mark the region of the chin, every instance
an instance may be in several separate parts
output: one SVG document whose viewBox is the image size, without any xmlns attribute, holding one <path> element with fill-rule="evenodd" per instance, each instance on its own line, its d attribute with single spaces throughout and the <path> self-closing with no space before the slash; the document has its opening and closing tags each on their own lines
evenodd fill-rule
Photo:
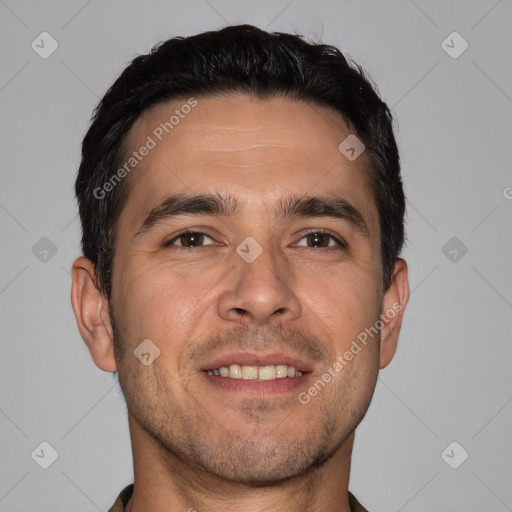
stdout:
<svg viewBox="0 0 512 512">
<path fill-rule="evenodd" d="M 316 447 L 309 441 L 288 441 L 277 443 L 264 442 L 244 439 L 234 440 L 232 439 L 225 448 L 204 446 L 193 454 L 188 454 L 191 460 L 205 471 L 225 481 L 254 486 L 267 486 L 276 485 L 284 481 L 299 477 L 315 468 L 324 464 L 334 454 L 335 448 L 330 450 L 325 446 Z"/>
</svg>

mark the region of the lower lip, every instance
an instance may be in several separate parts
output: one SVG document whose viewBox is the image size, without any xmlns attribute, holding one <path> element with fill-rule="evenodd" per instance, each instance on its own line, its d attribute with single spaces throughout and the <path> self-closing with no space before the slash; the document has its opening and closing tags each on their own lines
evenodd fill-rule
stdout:
<svg viewBox="0 0 512 512">
<path fill-rule="evenodd" d="M 289 393 L 300 389 L 308 385 L 312 373 L 306 373 L 300 377 L 288 377 L 270 380 L 252 380 L 236 379 L 214 375 L 210 375 L 206 372 L 202 372 L 209 383 L 227 391 L 249 396 L 258 396 L 277 395 Z"/>
</svg>

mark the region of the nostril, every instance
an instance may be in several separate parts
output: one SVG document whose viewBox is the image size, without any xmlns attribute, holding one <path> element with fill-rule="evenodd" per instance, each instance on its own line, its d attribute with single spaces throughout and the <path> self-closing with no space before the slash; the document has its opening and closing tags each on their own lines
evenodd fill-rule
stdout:
<svg viewBox="0 0 512 512">
<path fill-rule="evenodd" d="M 235 311 L 242 316 L 243 316 L 247 313 L 246 310 L 245 310 L 241 308 L 235 308 Z"/>
</svg>

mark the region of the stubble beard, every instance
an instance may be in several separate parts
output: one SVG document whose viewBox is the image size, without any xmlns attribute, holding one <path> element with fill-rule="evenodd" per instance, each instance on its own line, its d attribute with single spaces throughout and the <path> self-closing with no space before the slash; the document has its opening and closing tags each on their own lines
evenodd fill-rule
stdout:
<svg viewBox="0 0 512 512">
<path fill-rule="evenodd" d="M 299 434 L 294 437 L 279 435 L 287 426 L 297 426 L 293 407 L 282 422 L 271 432 L 265 429 L 258 435 L 258 424 L 265 423 L 271 411 L 267 400 L 248 399 L 240 403 L 239 414 L 248 428 L 241 431 L 229 428 L 229 420 L 218 421 L 218 416 L 202 406 L 193 395 L 186 382 L 179 382 L 187 397 L 191 398 L 192 407 L 181 404 L 172 398 L 174 394 L 169 384 L 178 379 L 156 363 L 149 366 L 142 365 L 126 347 L 132 347 L 131 341 L 111 314 L 115 357 L 118 364 L 118 378 L 128 409 L 140 428 L 161 448 L 162 459 L 173 475 L 187 467 L 194 471 L 204 471 L 224 481 L 253 486 L 272 486 L 303 475 L 325 464 L 349 438 L 366 413 L 373 391 L 365 404 L 354 404 L 346 400 L 354 394 L 353 383 L 356 375 L 334 381 L 323 390 L 324 396 L 316 397 L 315 412 L 308 417 L 302 413 L 303 406 L 297 401 L 297 408 L 307 420 L 301 423 Z M 343 370 L 349 372 L 351 368 L 347 367 Z M 345 416 L 340 422 L 340 415 Z"/>
</svg>

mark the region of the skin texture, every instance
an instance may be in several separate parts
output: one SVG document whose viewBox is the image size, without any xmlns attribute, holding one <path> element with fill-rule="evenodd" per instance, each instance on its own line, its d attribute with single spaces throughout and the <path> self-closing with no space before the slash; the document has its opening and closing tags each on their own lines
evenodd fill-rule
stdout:
<svg viewBox="0 0 512 512">
<path fill-rule="evenodd" d="M 134 460 L 135 490 L 127 509 L 132 512 L 173 510 L 222 511 L 348 510 L 348 484 L 354 429 L 367 411 L 380 368 L 385 367 L 393 357 L 409 292 L 406 262 L 397 259 L 390 288 L 383 292 L 378 215 L 365 169 L 368 164 L 365 153 L 351 163 L 337 147 L 353 131 L 338 113 L 325 108 L 281 98 L 261 100 L 236 95 L 219 98 L 197 98 L 197 105 L 155 146 L 130 175 L 130 192 L 118 223 L 110 305 L 96 283 L 93 265 L 83 257 L 74 262 L 72 302 L 80 332 L 98 368 L 117 373 L 127 403 Z M 311 371 L 295 389 L 280 394 L 240 393 L 213 385 L 202 370 L 214 357 L 232 352 L 289 354 L 306 362 Z M 158 223 L 147 231 L 137 234 L 149 212 L 169 196 L 178 193 L 189 195 L 221 193 L 233 195 L 240 201 L 235 215 L 182 215 Z M 280 217 L 275 209 L 281 198 L 306 196 L 342 197 L 361 213 L 369 234 L 360 233 L 346 220 L 324 217 Z M 358 335 L 396 305 L 402 310 L 384 322 L 382 330 L 306 404 L 299 403 L 298 394 L 308 390 L 349 348 Z M 154 106 L 139 118 L 129 134 L 127 148 L 141 147 L 155 128 L 185 103 L 183 99 Z M 178 245 L 164 246 L 186 227 L 206 234 L 203 245 L 190 250 Z M 146 367 L 134 355 L 134 349 L 147 338 L 160 349 L 160 357 Z M 262 254 L 249 264 L 235 250 L 249 235 L 262 247 Z M 345 241 L 345 248 L 324 234 L 325 247 L 315 247 L 310 234 L 321 229 Z"/>
</svg>

